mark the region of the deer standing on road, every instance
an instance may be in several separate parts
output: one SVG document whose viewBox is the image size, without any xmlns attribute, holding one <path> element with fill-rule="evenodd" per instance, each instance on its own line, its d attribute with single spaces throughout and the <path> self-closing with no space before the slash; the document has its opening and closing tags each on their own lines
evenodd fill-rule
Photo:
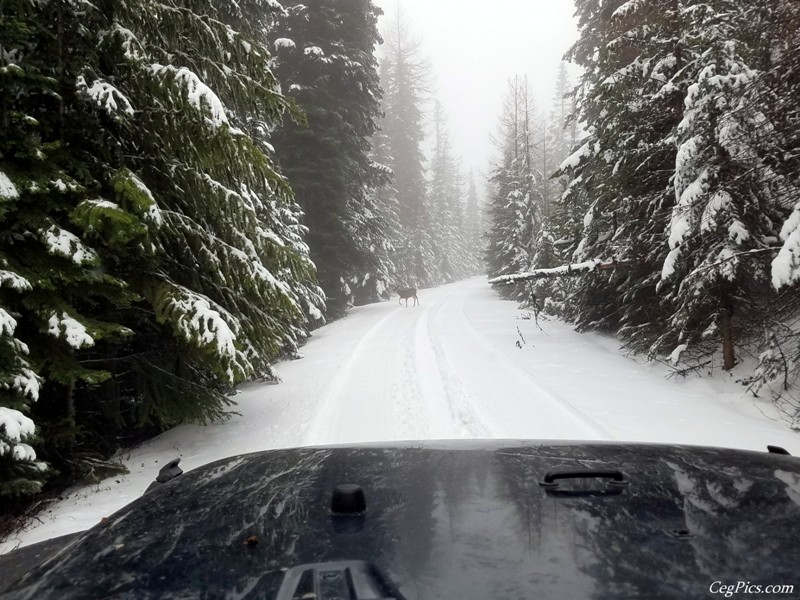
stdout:
<svg viewBox="0 0 800 600">
<path fill-rule="evenodd" d="M 408 305 L 408 299 L 413 297 L 414 301 L 414 307 L 419 303 L 417 295 L 417 288 L 402 287 L 398 287 L 394 289 L 399 295 L 398 304 L 401 304 L 401 300 L 404 299 L 406 300 L 406 308 Z"/>
</svg>

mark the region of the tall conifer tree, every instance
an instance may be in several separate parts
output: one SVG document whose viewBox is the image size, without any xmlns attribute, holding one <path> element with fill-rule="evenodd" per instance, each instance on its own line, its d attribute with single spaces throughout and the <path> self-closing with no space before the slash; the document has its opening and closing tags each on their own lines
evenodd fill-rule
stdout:
<svg viewBox="0 0 800 600">
<path fill-rule="evenodd" d="M 119 437 L 148 422 L 159 428 L 186 420 L 221 417 L 231 385 L 272 371 L 269 363 L 284 352 L 293 352 L 306 336 L 306 321 L 321 318 L 322 300 L 289 185 L 274 169 L 266 136 L 292 108 L 279 93 L 263 31 L 276 4 L 263 0 L 233 3 L 123 1 L 37 3 L 5 0 L 2 15 L 15 23 L 2 51 L 0 105 L 4 122 L 0 150 L 2 236 L 0 242 L 3 353 L 13 350 L 12 369 L 1 373 L 5 408 L 16 411 L 36 396 L 34 372 L 43 378 L 32 413 L 41 428 L 43 456 L 67 476 L 93 470 L 93 457 L 114 451 Z"/>
<path fill-rule="evenodd" d="M 428 66 L 420 55 L 419 43 L 414 40 L 399 5 L 398 10 L 390 19 L 386 34 L 386 47 L 383 59 L 385 64 L 383 86 L 385 95 L 384 108 L 386 114 L 384 129 L 388 140 L 391 159 L 390 164 L 397 201 L 399 222 L 402 229 L 400 239 L 396 241 L 398 275 L 404 284 L 425 287 L 436 282 L 435 259 L 430 231 L 431 220 L 429 200 L 427 196 L 422 145 L 424 138 L 424 103 L 427 97 Z"/>
<path fill-rule="evenodd" d="M 516 77 L 509 82 L 498 134 L 495 141 L 499 154 L 492 171 L 490 182 L 488 247 L 486 257 L 490 278 L 529 270 L 536 257 L 542 230 L 542 196 L 539 184 L 543 179 L 534 162 L 535 138 L 535 112 L 526 78 Z M 526 301 L 530 300 L 530 290 L 524 285 L 510 285 L 499 288 L 504 295 Z"/>
<path fill-rule="evenodd" d="M 381 12 L 370 0 L 315 0 L 287 7 L 270 35 L 277 52 L 276 73 L 287 95 L 294 99 L 306 115 L 306 125 L 286 123 L 275 131 L 272 137 L 283 171 L 291 183 L 305 214 L 304 223 L 309 229 L 308 242 L 333 314 L 341 314 L 353 301 L 358 288 L 371 279 L 386 279 L 383 265 L 369 248 L 375 246 L 374 230 L 384 226 L 371 205 L 374 195 L 373 190 L 382 184 L 383 171 L 372 164 L 369 156 L 371 139 L 375 133 L 381 93 L 374 49 L 380 41 L 376 22 Z M 371 241 L 360 239 L 360 235 L 372 237 Z"/>
</svg>

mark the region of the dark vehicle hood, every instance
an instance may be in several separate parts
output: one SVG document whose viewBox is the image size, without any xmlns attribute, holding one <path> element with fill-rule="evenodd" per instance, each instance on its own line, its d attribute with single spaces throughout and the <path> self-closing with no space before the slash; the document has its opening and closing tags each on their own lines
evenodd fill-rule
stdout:
<svg viewBox="0 0 800 600">
<path fill-rule="evenodd" d="M 7 594 L 12 598 L 275 598 L 288 568 L 330 561 L 367 561 L 383 574 L 405 599 L 578 598 L 707 598 L 712 583 L 793 584 L 800 593 L 800 459 L 772 454 L 697 447 L 492 441 L 488 442 L 449 442 L 266 451 L 220 461 L 187 473 L 154 490 L 81 535 L 24 578 Z M 620 470 L 630 485 L 614 487 L 598 481 L 555 489 L 539 485 L 548 471 Z M 361 485 L 368 509 L 362 517 L 337 517 L 330 514 L 332 489 L 347 482 Z"/>
</svg>

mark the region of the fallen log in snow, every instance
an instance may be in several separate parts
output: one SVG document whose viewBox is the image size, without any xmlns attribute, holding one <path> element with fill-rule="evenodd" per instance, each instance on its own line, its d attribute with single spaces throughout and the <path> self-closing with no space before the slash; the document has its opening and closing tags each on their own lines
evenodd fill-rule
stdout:
<svg viewBox="0 0 800 600">
<path fill-rule="evenodd" d="M 588 261 L 546 269 L 537 269 L 532 271 L 501 276 L 489 280 L 489 284 L 509 284 L 537 279 L 551 278 L 583 274 L 597 270 L 604 270 L 631 267 L 637 264 L 633 261 L 604 261 L 597 259 Z"/>
</svg>

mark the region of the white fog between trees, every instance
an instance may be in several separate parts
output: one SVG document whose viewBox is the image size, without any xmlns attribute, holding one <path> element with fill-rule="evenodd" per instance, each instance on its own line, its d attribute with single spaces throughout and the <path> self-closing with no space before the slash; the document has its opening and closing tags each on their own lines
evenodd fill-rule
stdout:
<svg viewBox="0 0 800 600">
<path fill-rule="evenodd" d="M 0 508 L 12 516 L 38 497 L 76 482 L 99 481 L 122 468 L 114 453 L 183 423 L 225 421 L 242 383 L 278 379 L 277 361 L 296 357 L 310 335 L 329 336 L 323 325 L 391 297 L 397 285 L 431 289 L 460 282 L 479 296 L 474 277 L 489 274 L 498 293 L 537 317 L 559 319 L 582 332 L 601 332 L 639 359 L 662 364 L 677 379 L 714 375 L 737 383 L 741 396 L 768 403 L 780 427 L 800 428 L 796 383 L 800 365 L 800 5 L 790 0 L 744 3 L 731 0 L 576 0 L 577 39 L 558 65 L 549 105 L 536 104 L 531 72 L 507 72 L 502 57 L 494 66 L 508 81 L 490 92 L 503 101 L 493 133 L 484 132 L 490 166 L 465 163 L 437 87 L 436 70 L 401 3 L 383 13 L 369 0 L 316 0 L 294 4 L 272 0 L 159 0 L 39 1 L 0 0 L 0 330 Z M 511 431 L 486 412 L 453 405 L 463 370 L 442 366 L 432 403 L 446 401 L 423 435 L 496 436 Z M 448 314 L 421 308 L 415 332 Z M 421 350 L 441 362 L 446 340 Z M 427 382 L 423 358 L 409 380 Z M 346 399 L 351 385 L 339 389 L 318 391 Z M 354 441 L 335 433 L 308 440 Z M 476 8 L 454 3 L 452 18 Z M 491 45 L 494 40 L 477 36 L 469 43 Z M 470 362 L 463 352 L 446 359 Z M 530 434 L 548 438 L 546 427 Z M 580 346 L 578 334 L 563 337 Z"/>
</svg>

